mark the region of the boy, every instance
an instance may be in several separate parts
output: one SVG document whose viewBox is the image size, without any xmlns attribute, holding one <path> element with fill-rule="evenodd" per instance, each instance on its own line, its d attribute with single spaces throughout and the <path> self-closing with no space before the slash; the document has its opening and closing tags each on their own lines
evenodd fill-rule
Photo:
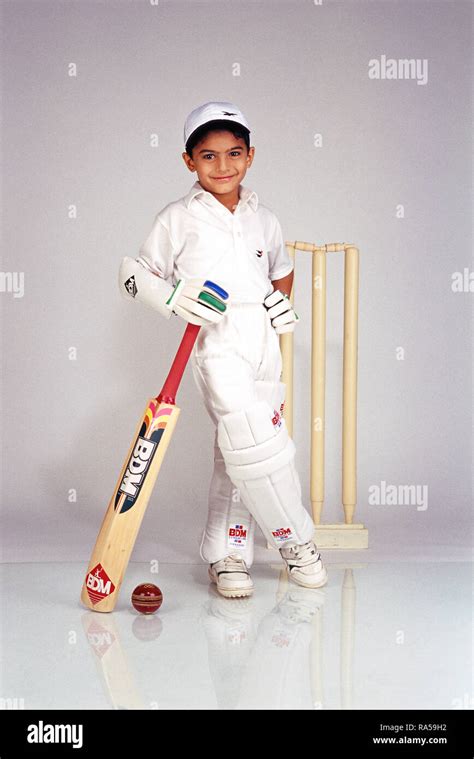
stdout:
<svg viewBox="0 0 474 759">
<path fill-rule="evenodd" d="M 293 266 L 286 251 L 279 222 L 273 212 L 259 203 L 256 193 L 241 184 L 254 159 L 255 148 L 250 146 L 250 129 L 244 114 L 230 102 L 207 102 L 191 112 L 185 122 L 183 159 L 188 169 L 199 177 L 187 195 L 165 206 L 155 218 L 154 225 L 136 260 L 124 258 L 120 270 L 120 288 L 125 297 L 139 299 L 169 319 L 172 312 L 193 323 L 202 325 L 191 356 L 193 376 L 216 430 L 214 444 L 214 470 L 209 490 L 208 517 L 200 548 L 201 558 L 209 563 L 209 576 L 224 597 L 250 596 L 254 590 L 249 571 L 253 561 L 254 530 L 256 521 L 270 544 L 279 549 L 290 577 L 303 587 L 322 587 L 327 581 L 327 574 L 312 538 L 315 525 L 301 502 L 301 485 L 294 463 L 295 449 L 282 416 L 285 386 L 280 380 L 282 366 L 278 334 L 293 330 L 298 320 L 289 300 L 293 277 Z M 221 301 L 206 297 L 206 280 L 211 280 L 224 289 Z"/>
</svg>

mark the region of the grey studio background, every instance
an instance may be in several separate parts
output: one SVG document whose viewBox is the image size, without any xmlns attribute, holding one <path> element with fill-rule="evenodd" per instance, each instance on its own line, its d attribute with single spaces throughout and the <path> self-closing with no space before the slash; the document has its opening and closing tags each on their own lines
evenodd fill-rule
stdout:
<svg viewBox="0 0 474 759">
<path fill-rule="evenodd" d="M 249 119 L 256 156 L 245 182 L 279 217 L 286 240 L 355 242 L 361 253 L 359 344 L 358 519 L 368 527 L 371 555 L 465 559 L 471 542 L 472 390 L 471 127 L 471 4 L 462 2 L 226 2 L 116 2 L 2 2 L 3 53 L 2 428 L 2 561 L 87 561 L 138 419 L 149 397 L 158 394 L 186 324 L 179 318 L 168 322 L 141 305 L 124 303 L 117 289 L 117 271 L 122 256 L 135 254 L 151 228 L 155 214 L 169 202 L 185 195 L 195 180 L 181 159 L 183 121 L 191 109 L 210 98 L 236 101 Z M 212 464 L 213 427 L 199 399 L 189 366 L 177 399 L 182 413 L 132 557 L 141 561 L 200 562 L 198 544 L 205 521 Z M 326 485 L 325 521 L 340 521 L 340 452 L 342 349 L 342 256 L 334 253 L 329 260 Z M 305 503 L 309 507 L 309 399 L 311 266 L 308 254 L 298 253 L 295 288 L 299 324 L 295 332 L 295 441 Z M 415 486 L 425 503 L 370 503 L 370 492 L 381 485 Z M 371 78 L 369 61 L 410 59 L 419 63 L 405 78 Z"/>
</svg>

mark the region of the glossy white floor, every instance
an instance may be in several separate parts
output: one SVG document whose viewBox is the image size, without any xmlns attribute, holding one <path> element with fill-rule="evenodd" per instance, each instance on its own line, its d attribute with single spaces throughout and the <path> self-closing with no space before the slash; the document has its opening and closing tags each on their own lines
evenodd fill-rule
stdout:
<svg viewBox="0 0 474 759">
<path fill-rule="evenodd" d="M 350 554 L 326 551 L 329 585 L 316 592 L 288 583 L 278 556 L 251 567 L 256 589 L 252 599 L 223 599 L 208 581 L 206 564 L 162 564 L 153 576 L 148 565 L 131 563 L 115 613 L 109 614 L 90 613 L 77 602 L 84 573 L 83 563 L 2 565 L 1 681 L 0 694 L 2 708 L 49 709 L 377 709 L 472 709 L 471 565 L 467 562 L 403 560 L 371 561 L 368 553 Z M 143 581 L 153 581 L 162 589 L 165 601 L 157 614 L 147 617 L 136 614 L 129 601 L 133 587 Z"/>
</svg>

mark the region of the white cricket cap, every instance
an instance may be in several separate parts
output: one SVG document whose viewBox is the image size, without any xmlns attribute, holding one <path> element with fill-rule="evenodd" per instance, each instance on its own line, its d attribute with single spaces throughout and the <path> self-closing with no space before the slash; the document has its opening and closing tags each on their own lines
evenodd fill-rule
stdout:
<svg viewBox="0 0 474 759">
<path fill-rule="evenodd" d="M 186 119 L 184 127 L 184 141 L 185 145 L 195 130 L 211 121 L 218 120 L 227 120 L 243 126 L 250 132 L 250 128 L 244 115 L 235 104 L 225 101 L 221 102 L 208 102 L 193 110 Z"/>
</svg>

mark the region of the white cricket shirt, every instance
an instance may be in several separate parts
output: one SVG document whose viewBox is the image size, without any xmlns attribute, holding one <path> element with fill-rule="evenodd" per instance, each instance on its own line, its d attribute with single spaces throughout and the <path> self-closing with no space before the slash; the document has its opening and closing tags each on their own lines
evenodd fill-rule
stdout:
<svg viewBox="0 0 474 759">
<path fill-rule="evenodd" d="M 293 270 L 293 264 L 285 246 L 279 221 L 271 210 L 259 203 L 257 194 L 242 184 L 239 189 L 239 201 L 234 213 L 230 211 L 196 181 L 187 195 L 166 205 L 156 216 L 150 234 L 140 249 L 140 255 L 164 278 L 174 285 L 181 278 L 187 281 L 195 278 L 210 279 L 227 291 L 233 302 L 262 303 L 271 288 L 271 280 L 282 278 Z"/>
</svg>

